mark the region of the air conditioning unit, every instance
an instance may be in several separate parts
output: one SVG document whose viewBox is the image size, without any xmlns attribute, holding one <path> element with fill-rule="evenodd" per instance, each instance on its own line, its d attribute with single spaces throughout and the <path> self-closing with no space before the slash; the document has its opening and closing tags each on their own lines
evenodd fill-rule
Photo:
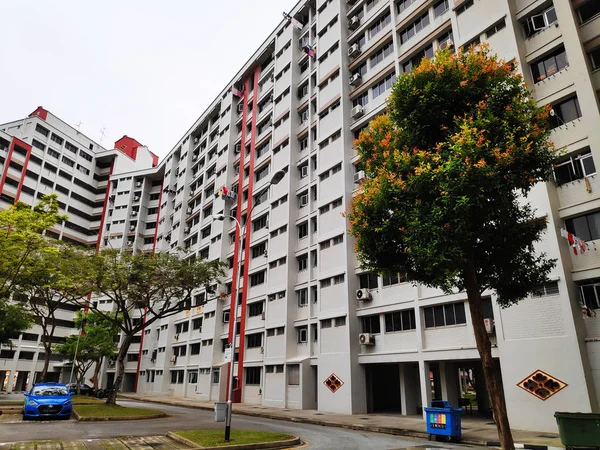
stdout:
<svg viewBox="0 0 600 450">
<path fill-rule="evenodd" d="M 199 141 L 200 140 L 199 137 L 195 137 L 193 141 L 194 144 L 197 144 Z"/>
<path fill-rule="evenodd" d="M 493 319 L 485 318 L 484 321 L 484 325 L 487 333 L 490 335 L 494 333 L 494 328 L 495 326 L 494 321 Z"/>
<path fill-rule="evenodd" d="M 269 227 L 269 221 L 267 218 L 265 228 L 268 229 Z"/>
<path fill-rule="evenodd" d="M 350 85 L 354 86 L 358 86 L 361 83 L 362 77 L 360 73 L 356 73 L 352 75 L 349 80 Z"/>
<path fill-rule="evenodd" d="M 304 111 L 301 116 L 301 122 L 304 122 L 309 120 L 309 113 L 308 109 Z"/>
<path fill-rule="evenodd" d="M 184 232 L 185 234 L 189 234 L 190 232 L 190 228 L 189 226 L 184 228 Z"/>
<path fill-rule="evenodd" d="M 175 365 L 177 361 L 177 356 L 173 355 L 170 357 L 170 361 L 171 365 Z"/>
<path fill-rule="evenodd" d="M 135 231 L 136 228 L 135 225 L 131 225 L 130 227 L 130 231 Z"/>
<path fill-rule="evenodd" d="M 140 197 L 138 196 L 134 196 L 134 201 L 136 202 L 140 200 Z"/>
<path fill-rule="evenodd" d="M 348 48 L 348 56 L 352 58 L 353 58 L 359 55 L 361 52 L 360 48 L 358 44 L 354 44 Z"/>
<path fill-rule="evenodd" d="M 197 154 L 193 154 L 192 159 L 192 161 L 194 161 L 198 160 L 198 156 Z"/>
<path fill-rule="evenodd" d="M 265 258 L 268 257 L 268 250 L 265 250 L 263 253 L 263 255 Z"/>
<path fill-rule="evenodd" d="M 235 144 L 234 151 L 235 154 L 239 154 L 241 151 L 241 144 L 239 143 L 237 144 Z"/>
<path fill-rule="evenodd" d="M 362 170 L 354 174 L 354 183 L 358 183 L 363 180 L 365 179 L 365 172 Z"/>
<path fill-rule="evenodd" d="M 261 320 L 266 320 L 266 313 L 264 312 L 262 312 L 261 316 Z"/>
<path fill-rule="evenodd" d="M 174 336 L 174 340 L 177 341 L 179 340 L 179 334 L 175 334 Z"/>
<path fill-rule="evenodd" d="M 195 194 L 195 190 L 191 190 L 190 193 L 190 197 L 193 197 Z"/>
<path fill-rule="evenodd" d="M 306 206 L 308 203 L 308 195 L 302 195 L 300 198 L 300 205 L 298 206 L 302 207 Z"/>
<path fill-rule="evenodd" d="M 369 333 L 360 333 L 359 336 L 359 343 L 362 345 L 366 345 L 371 346 L 375 345 L 375 338 L 373 334 Z"/>
<path fill-rule="evenodd" d="M 348 28 L 351 30 L 356 30 L 360 25 L 360 18 L 357 16 L 355 16 L 351 18 L 348 23 Z"/>
<path fill-rule="evenodd" d="M 260 353 L 263 354 L 264 352 L 264 347 L 261 347 L 260 349 Z"/>
<path fill-rule="evenodd" d="M 354 107 L 353 107 L 351 111 L 351 115 L 353 119 L 356 119 L 361 117 L 364 113 L 364 109 L 362 105 L 358 105 Z"/>
<path fill-rule="evenodd" d="M 143 182 L 141 181 L 137 181 L 136 183 L 136 187 L 140 188 L 141 187 L 142 187 Z"/>
<path fill-rule="evenodd" d="M 308 165 L 305 165 L 300 168 L 301 174 L 301 178 L 307 177 L 308 175 Z"/>
<path fill-rule="evenodd" d="M 137 216 L 138 212 L 139 211 L 133 210 L 131 213 L 132 216 Z"/>
<path fill-rule="evenodd" d="M 191 214 L 193 210 L 191 207 L 187 207 L 189 208 L 186 208 L 186 212 L 187 214 Z"/>
<path fill-rule="evenodd" d="M 237 111 L 241 113 L 242 111 L 243 113 L 244 107 L 243 103 L 239 103 L 237 106 Z"/>
<path fill-rule="evenodd" d="M 358 289 L 356 292 L 356 299 L 361 301 L 365 301 L 373 299 L 372 298 L 371 294 L 367 288 L 361 288 L 363 289 Z"/>
<path fill-rule="evenodd" d="M 129 240 L 128 242 L 127 240 L 127 245 L 128 247 L 132 247 L 134 243 L 134 242 Z"/>
</svg>

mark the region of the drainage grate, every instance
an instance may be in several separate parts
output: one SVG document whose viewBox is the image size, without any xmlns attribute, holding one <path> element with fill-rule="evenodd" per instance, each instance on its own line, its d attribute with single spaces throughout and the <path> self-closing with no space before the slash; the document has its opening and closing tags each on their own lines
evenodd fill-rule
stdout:
<svg viewBox="0 0 600 450">
<path fill-rule="evenodd" d="M 543 435 L 538 435 L 537 437 L 541 438 L 545 438 L 552 439 L 560 437 L 557 435 L 547 435 L 541 434 Z"/>
<path fill-rule="evenodd" d="M 368 418 L 359 418 L 359 420 L 371 420 Z"/>
<path fill-rule="evenodd" d="M 315 415 L 326 415 L 323 413 L 315 413 Z"/>
</svg>

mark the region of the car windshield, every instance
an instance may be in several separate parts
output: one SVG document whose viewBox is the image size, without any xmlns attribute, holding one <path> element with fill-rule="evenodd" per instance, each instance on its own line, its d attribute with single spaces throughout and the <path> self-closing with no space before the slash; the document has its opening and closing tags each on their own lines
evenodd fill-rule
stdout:
<svg viewBox="0 0 600 450">
<path fill-rule="evenodd" d="M 69 395 L 67 389 L 61 386 L 45 386 L 41 387 L 34 387 L 30 395 L 37 396 L 65 396 Z"/>
</svg>

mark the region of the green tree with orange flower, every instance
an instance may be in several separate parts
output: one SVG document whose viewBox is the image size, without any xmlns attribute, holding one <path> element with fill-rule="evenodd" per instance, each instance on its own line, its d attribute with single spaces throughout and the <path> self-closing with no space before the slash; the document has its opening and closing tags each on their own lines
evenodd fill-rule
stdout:
<svg viewBox="0 0 600 450">
<path fill-rule="evenodd" d="M 398 78 L 388 102 L 389 112 L 372 121 L 355 142 L 367 176 L 349 211 L 350 233 L 357 239 L 356 250 L 364 268 L 380 272 L 401 272 L 410 281 L 442 289 L 446 292 L 466 291 L 475 336 L 502 448 L 514 448 L 499 377 L 492 358 L 491 345 L 482 316 L 482 292 L 493 289 L 500 307 L 508 307 L 531 293 L 544 282 L 555 261 L 534 250 L 534 244 L 541 239 L 547 224 L 526 201 L 526 196 L 536 184 L 550 180 L 555 152 L 548 138 L 548 109 L 537 107 L 514 65 L 499 59 L 484 47 L 454 53 L 439 51 L 432 60 L 424 59 L 413 71 Z"/>
</svg>

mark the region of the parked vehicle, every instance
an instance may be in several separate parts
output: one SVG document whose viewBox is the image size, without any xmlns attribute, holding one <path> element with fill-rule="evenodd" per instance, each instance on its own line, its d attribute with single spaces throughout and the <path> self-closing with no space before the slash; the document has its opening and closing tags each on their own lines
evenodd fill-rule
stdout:
<svg viewBox="0 0 600 450">
<path fill-rule="evenodd" d="M 72 403 L 71 394 L 66 385 L 58 383 L 38 383 L 33 386 L 29 392 L 24 392 L 25 400 L 23 408 L 23 419 L 34 418 L 44 418 L 55 417 L 69 420 L 72 410 Z"/>
<path fill-rule="evenodd" d="M 80 387 L 80 394 L 82 395 L 86 395 L 91 396 L 95 394 L 94 388 L 86 384 L 81 384 Z M 72 383 L 66 385 L 71 393 L 77 393 L 77 387 L 76 383 Z"/>
</svg>

